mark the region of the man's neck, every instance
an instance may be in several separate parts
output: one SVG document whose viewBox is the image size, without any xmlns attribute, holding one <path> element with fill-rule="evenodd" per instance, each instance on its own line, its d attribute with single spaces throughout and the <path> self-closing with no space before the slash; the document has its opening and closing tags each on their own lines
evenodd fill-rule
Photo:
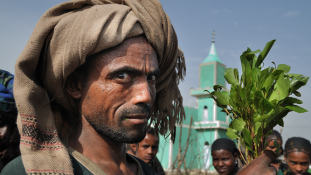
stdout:
<svg viewBox="0 0 311 175">
<path fill-rule="evenodd" d="M 97 165 L 108 174 L 137 174 L 137 165 L 133 162 L 129 162 L 126 158 L 126 154 L 125 143 L 115 142 L 105 136 L 98 134 L 94 128 L 86 121 L 84 117 L 82 117 L 82 121 L 80 121 L 76 129 L 70 136 L 68 141 L 68 145 L 72 148 L 88 158 Z"/>
</svg>

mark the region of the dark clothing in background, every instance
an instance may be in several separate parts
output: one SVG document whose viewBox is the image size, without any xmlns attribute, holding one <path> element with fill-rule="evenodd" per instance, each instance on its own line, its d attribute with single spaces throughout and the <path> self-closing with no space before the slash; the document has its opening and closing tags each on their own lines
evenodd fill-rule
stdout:
<svg viewBox="0 0 311 175">
<path fill-rule="evenodd" d="M 151 164 L 152 169 L 155 171 L 156 175 L 165 175 L 164 169 L 163 168 L 157 157 L 156 157 L 152 163 Z"/>
</svg>

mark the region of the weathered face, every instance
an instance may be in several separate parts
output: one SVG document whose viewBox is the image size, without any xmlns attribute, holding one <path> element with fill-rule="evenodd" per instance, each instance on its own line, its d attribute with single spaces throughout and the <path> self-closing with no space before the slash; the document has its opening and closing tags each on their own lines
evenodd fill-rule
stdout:
<svg viewBox="0 0 311 175">
<path fill-rule="evenodd" d="M 119 46 L 96 57 L 92 64 L 92 68 L 89 73 L 87 84 L 82 88 L 81 103 L 81 111 L 82 115 L 95 129 L 98 133 L 118 142 L 132 143 L 141 141 L 145 137 L 147 121 L 151 112 L 151 107 L 155 101 L 156 93 L 155 85 L 157 76 L 159 72 L 157 57 L 156 53 L 152 47 L 144 37 L 134 37 L 126 40 Z"/>
<path fill-rule="evenodd" d="M 159 141 L 154 135 L 150 134 L 146 134 L 145 138 L 139 143 L 139 145 L 138 149 L 136 153 L 136 156 L 144 161 L 148 164 L 150 164 L 155 158 L 158 151 Z"/>
<path fill-rule="evenodd" d="M 227 175 L 232 174 L 235 170 L 235 166 L 236 166 L 235 162 L 237 161 L 237 157 L 236 157 L 229 151 L 222 149 L 218 150 L 212 151 L 213 163 L 213 165 L 217 171 L 220 175 Z"/>
<path fill-rule="evenodd" d="M 296 152 L 292 152 L 286 155 L 285 158 L 284 158 L 287 163 L 288 167 L 293 174 L 297 175 L 301 175 L 306 174 L 309 168 L 310 162 L 310 156 L 307 154 L 303 152 L 294 151 Z"/>
</svg>

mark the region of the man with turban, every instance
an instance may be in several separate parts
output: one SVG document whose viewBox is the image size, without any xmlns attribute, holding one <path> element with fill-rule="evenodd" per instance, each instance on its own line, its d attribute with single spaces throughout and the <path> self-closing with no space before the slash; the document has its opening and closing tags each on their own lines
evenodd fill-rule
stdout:
<svg viewBox="0 0 311 175">
<path fill-rule="evenodd" d="M 13 94 L 13 86 L 14 76 L 10 73 L 6 71 L 0 69 L 0 161 L 0 170 L 9 162 L 16 157 L 20 155 L 19 144 L 20 137 L 16 125 L 17 111 Z"/>
<path fill-rule="evenodd" d="M 174 125 L 180 122 L 185 116 L 178 84 L 185 74 L 185 65 L 183 54 L 178 46 L 177 37 L 169 18 L 158 0 L 74 0 L 59 4 L 46 12 L 38 22 L 25 48 L 16 62 L 14 91 L 18 112 L 17 124 L 21 137 L 21 156 L 12 161 L 3 169 L 2 174 L 50 174 L 61 175 L 84 174 L 153 174 L 152 169 L 142 161 L 126 154 L 125 143 L 133 143 L 141 141 L 145 135 L 148 125 L 152 124 L 163 135 L 169 131 L 173 140 L 175 135 Z"/>
</svg>

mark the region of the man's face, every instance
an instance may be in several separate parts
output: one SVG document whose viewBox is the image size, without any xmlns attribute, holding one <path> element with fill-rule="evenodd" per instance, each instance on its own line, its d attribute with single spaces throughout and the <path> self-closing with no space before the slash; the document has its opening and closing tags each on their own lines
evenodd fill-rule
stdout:
<svg viewBox="0 0 311 175">
<path fill-rule="evenodd" d="M 270 150 L 276 152 L 277 148 L 277 147 L 274 146 L 274 140 L 270 140 L 269 139 L 268 144 L 265 150 Z M 282 146 L 282 141 L 278 139 L 277 142 L 281 150 Z M 280 151 L 279 154 L 281 151 L 280 149 Z"/>
<path fill-rule="evenodd" d="M 132 143 L 141 141 L 145 137 L 147 121 L 151 113 L 151 108 L 155 100 L 156 94 L 155 82 L 159 72 L 157 57 L 156 53 L 152 47 L 144 37 L 136 37 L 125 40 L 122 44 L 115 48 L 98 55 L 92 63 L 88 78 L 87 84 L 82 88 L 81 103 L 81 111 L 82 115 L 94 128 L 98 133 L 111 139 L 118 142 Z"/>
<path fill-rule="evenodd" d="M 226 175 L 230 174 L 234 172 L 236 167 L 234 166 L 236 166 L 235 162 L 237 161 L 237 157 L 235 156 L 229 151 L 222 149 L 218 150 L 212 151 L 213 165 L 217 171 L 220 175 Z"/>
<path fill-rule="evenodd" d="M 148 164 L 150 164 L 155 158 L 158 151 L 159 141 L 154 135 L 150 134 L 146 134 L 145 138 L 139 143 L 139 145 L 138 149 L 136 153 L 136 156 L 144 161 Z"/>
<path fill-rule="evenodd" d="M 284 158 L 287 163 L 288 167 L 293 174 L 297 175 L 301 175 L 306 174 L 309 168 L 310 162 L 310 156 L 307 154 L 303 152 L 301 152 L 295 151 L 290 153 Z"/>
</svg>

